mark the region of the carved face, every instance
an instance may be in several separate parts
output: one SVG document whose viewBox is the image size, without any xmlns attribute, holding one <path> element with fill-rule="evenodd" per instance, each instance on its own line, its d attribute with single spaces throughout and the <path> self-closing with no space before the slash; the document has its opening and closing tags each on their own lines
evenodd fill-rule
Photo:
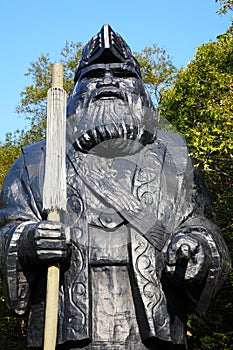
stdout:
<svg viewBox="0 0 233 350">
<path fill-rule="evenodd" d="M 156 121 L 156 114 L 152 103 L 142 81 L 130 67 L 119 63 L 113 63 L 111 64 L 96 64 L 83 69 L 68 101 L 68 115 L 70 120 L 68 125 L 72 126 L 72 132 L 73 136 L 76 140 L 75 144 L 78 149 L 84 152 L 104 153 L 105 157 L 108 150 L 110 155 L 125 154 L 131 154 L 136 152 L 146 144 L 151 142 L 155 139 Z"/>
</svg>

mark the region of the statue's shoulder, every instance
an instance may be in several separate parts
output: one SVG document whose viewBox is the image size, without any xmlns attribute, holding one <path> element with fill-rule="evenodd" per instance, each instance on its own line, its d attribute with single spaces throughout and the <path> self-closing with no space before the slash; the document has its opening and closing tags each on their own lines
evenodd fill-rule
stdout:
<svg viewBox="0 0 233 350">
<path fill-rule="evenodd" d="M 169 148 L 176 147 L 182 147 L 187 148 L 185 137 L 179 134 L 173 132 L 169 132 L 161 130 L 158 130 L 157 133 L 157 141 L 165 145 Z"/>
<path fill-rule="evenodd" d="M 167 165 L 171 166 L 172 163 L 175 166 L 177 175 L 183 176 L 186 170 L 187 172 L 187 167 L 191 169 L 192 167 L 192 163 L 186 143 L 185 138 L 179 134 L 172 132 L 167 132 L 162 130 L 158 130 L 157 135 L 157 144 L 161 146 L 164 150 L 164 160 Z"/>
<path fill-rule="evenodd" d="M 45 140 L 41 140 L 43 141 L 37 142 L 36 143 L 26 146 L 22 147 L 22 151 L 25 158 L 26 157 L 28 159 L 34 159 L 43 155 L 44 153 L 46 143 Z"/>
<path fill-rule="evenodd" d="M 43 159 L 44 155 L 45 145 L 45 141 L 41 141 L 27 146 L 22 147 L 22 154 L 14 163 L 11 168 L 6 177 L 6 179 L 8 178 L 13 179 L 14 177 L 14 173 L 16 177 L 20 178 L 25 171 L 26 168 L 27 172 L 30 167 L 30 165 L 41 164 L 41 160 Z"/>
<path fill-rule="evenodd" d="M 45 150 L 46 143 L 45 140 L 23 147 L 22 149 L 24 160 L 24 164 L 26 168 L 28 174 L 31 179 L 39 173 L 42 164 L 44 164 Z"/>
<path fill-rule="evenodd" d="M 25 178 L 25 174 L 32 175 L 33 173 L 35 177 L 38 172 L 42 159 L 43 161 L 45 145 L 45 141 L 40 141 L 42 142 L 35 143 L 31 145 L 23 147 L 22 150 L 22 155 L 14 162 L 5 178 L 3 186 L 3 190 L 4 189 L 10 188 L 10 186 L 20 179 L 21 179 Z"/>
<path fill-rule="evenodd" d="M 44 154 L 45 145 L 45 141 L 41 141 L 27 146 L 22 147 L 22 155 L 15 161 L 10 170 L 8 173 L 11 178 L 13 173 L 15 173 L 17 177 L 19 173 L 24 172 L 25 166 L 27 167 L 28 165 L 38 163 L 40 162 Z"/>
</svg>

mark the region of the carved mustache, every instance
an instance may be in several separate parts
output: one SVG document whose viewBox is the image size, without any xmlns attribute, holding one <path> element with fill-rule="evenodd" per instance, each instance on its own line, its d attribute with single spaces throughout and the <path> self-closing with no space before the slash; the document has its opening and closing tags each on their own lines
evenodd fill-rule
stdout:
<svg viewBox="0 0 233 350">
<path fill-rule="evenodd" d="M 95 101 L 100 99 L 103 98 L 111 98 L 111 97 L 120 99 L 124 101 L 128 101 L 126 94 L 119 89 L 113 86 L 107 86 L 109 87 L 104 87 L 96 89 L 91 97 L 91 100 Z"/>
<path fill-rule="evenodd" d="M 77 139 L 75 141 L 73 145 L 76 150 L 84 153 L 88 153 L 92 148 L 104 141 L 121 138 L 125 140 L 136 140 L 142 144 L 143 146 L 153 141 L 154 135 L 150 132 L 146 130 L 141 130 L 139 133 L 139 127 L 122 123 L 118 125 L 113 124 L 109 124 L 95 127 L 93 130 L 89 130 L 83 134 Z"/>
<path fill-rule="evenodd" d="M 139 135 L 139 130 L 137 126 L 130 125 L 123 123 L 116 125 L 112 123 L 110 124 L 95 127 L 93 130 L 89 130 L 80 136 L 74 143 L 74 147 L 78 150 L 86 153 L 92 149 L 95 146 L 99 144 L 104 141 L 121 138 L 126 140 L 127 139 L 136 140 Z"/>
</svg>

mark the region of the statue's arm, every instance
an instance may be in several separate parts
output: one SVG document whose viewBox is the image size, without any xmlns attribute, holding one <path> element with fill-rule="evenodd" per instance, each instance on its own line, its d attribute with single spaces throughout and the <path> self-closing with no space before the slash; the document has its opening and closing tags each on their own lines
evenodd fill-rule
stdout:
<svg viewBox="0 0 233 350">
<path fill-rule="evenodd" d="M 173 234 L 167 249 L 167 272 L 173 282 L 184 287 L 190 300 L 190 305 L 199 313 L 205 312 L 211 301 L 222 286 L 227 276 L 230 266 L 230 258 L 228 250 L 220 231 L 215 222 L 214 210 L 200 173 L 195 168 L 192 177 L 189 169 L 189 179 L 193 177 L 193 183 L 191 195 L 187 196 L 185 206 L 191 208 L 186 214 L 186 218 L 177 228 Z M 183 208 L 181 212 L 186 212 Z"/>
<path fill-rule="evenodd" d="M 196 217 L 187 221 L 186 225 L 180 228 L 171 240 L 167 250 L 167 265 L 166 269 L 169 276 L 173 283 L 179 287 L 184 288 L 190 300 L 191 309 L 195 309 L 199 313 L 205 312 L 211 301 L 221 287 L 226 278 L 229 271 L 230 263 L 229 254 L 225 243 L 217 226 L 211 223 L 211 227 L 205 218 L 200 219 Z"/>
<path fill-rule="evenodd" d="M 7 176 L 2 189 L 1 198 L 0 221 L 1 263 L 2 278 L 7 301 L 10 308 L 18 314 L 22 314 L 27 311 L 27 307 L 30 299 L 30 289 L 42 268 L 46 268 L 49 263 L 56 261 L 63 262 L 67 257 L 69 253 L 69 243 L 66 238 L 65 227 L 62 223 L 58 222 L 43 220 L 41 194 L 40 167 L 44 165 L 40 158 L 42 154 L 36 147 L 35 154 L 27 156 L 27 154 L 20 157 L 13 166 Z"/>
<path fill-rule="evenodd" d="M 41 219 L 39 211 L 29 184 L 28 174 L 24 162 L 24 156 L 21 156 L 14 164 L 6 177 L 2 188 L 1 195 L 0 224 L 0 237 L 1 259 L 1 272 L 6 299 L 9 307 L 18 314 L 22 314 L 27 311 L 27 308 L 30 296 L 30 292 L 29 283 L 33 280 L 35 273 L 24 270 L 20 264 L 18 250 L 18 241 L 27 227 L 38 222 Z"/>
</svg>

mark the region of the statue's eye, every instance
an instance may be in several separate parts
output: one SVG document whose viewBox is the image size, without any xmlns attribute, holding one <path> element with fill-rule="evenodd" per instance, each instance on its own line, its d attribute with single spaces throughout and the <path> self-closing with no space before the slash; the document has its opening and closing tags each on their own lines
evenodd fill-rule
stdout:
<svg viewBox="0 0 233 350">
<path fill-rule="evenodd" d="M 82 79 L 86 79 L 86 80 L 99 78 L 103 78 L 105 74 L 105 70 L 103 69 L 92 69 L 94 70 L 90 70 L 84 73 L 83 74 L 81 78 Z"/>
<path fill-rule="evenodd" d="M 123 78 L 137 78 L 137 74 L 134 72 L 130 70 L 126 69 L 114 69 L 112 72 L 112 73 L 114 77 Z"/>
</svg>

